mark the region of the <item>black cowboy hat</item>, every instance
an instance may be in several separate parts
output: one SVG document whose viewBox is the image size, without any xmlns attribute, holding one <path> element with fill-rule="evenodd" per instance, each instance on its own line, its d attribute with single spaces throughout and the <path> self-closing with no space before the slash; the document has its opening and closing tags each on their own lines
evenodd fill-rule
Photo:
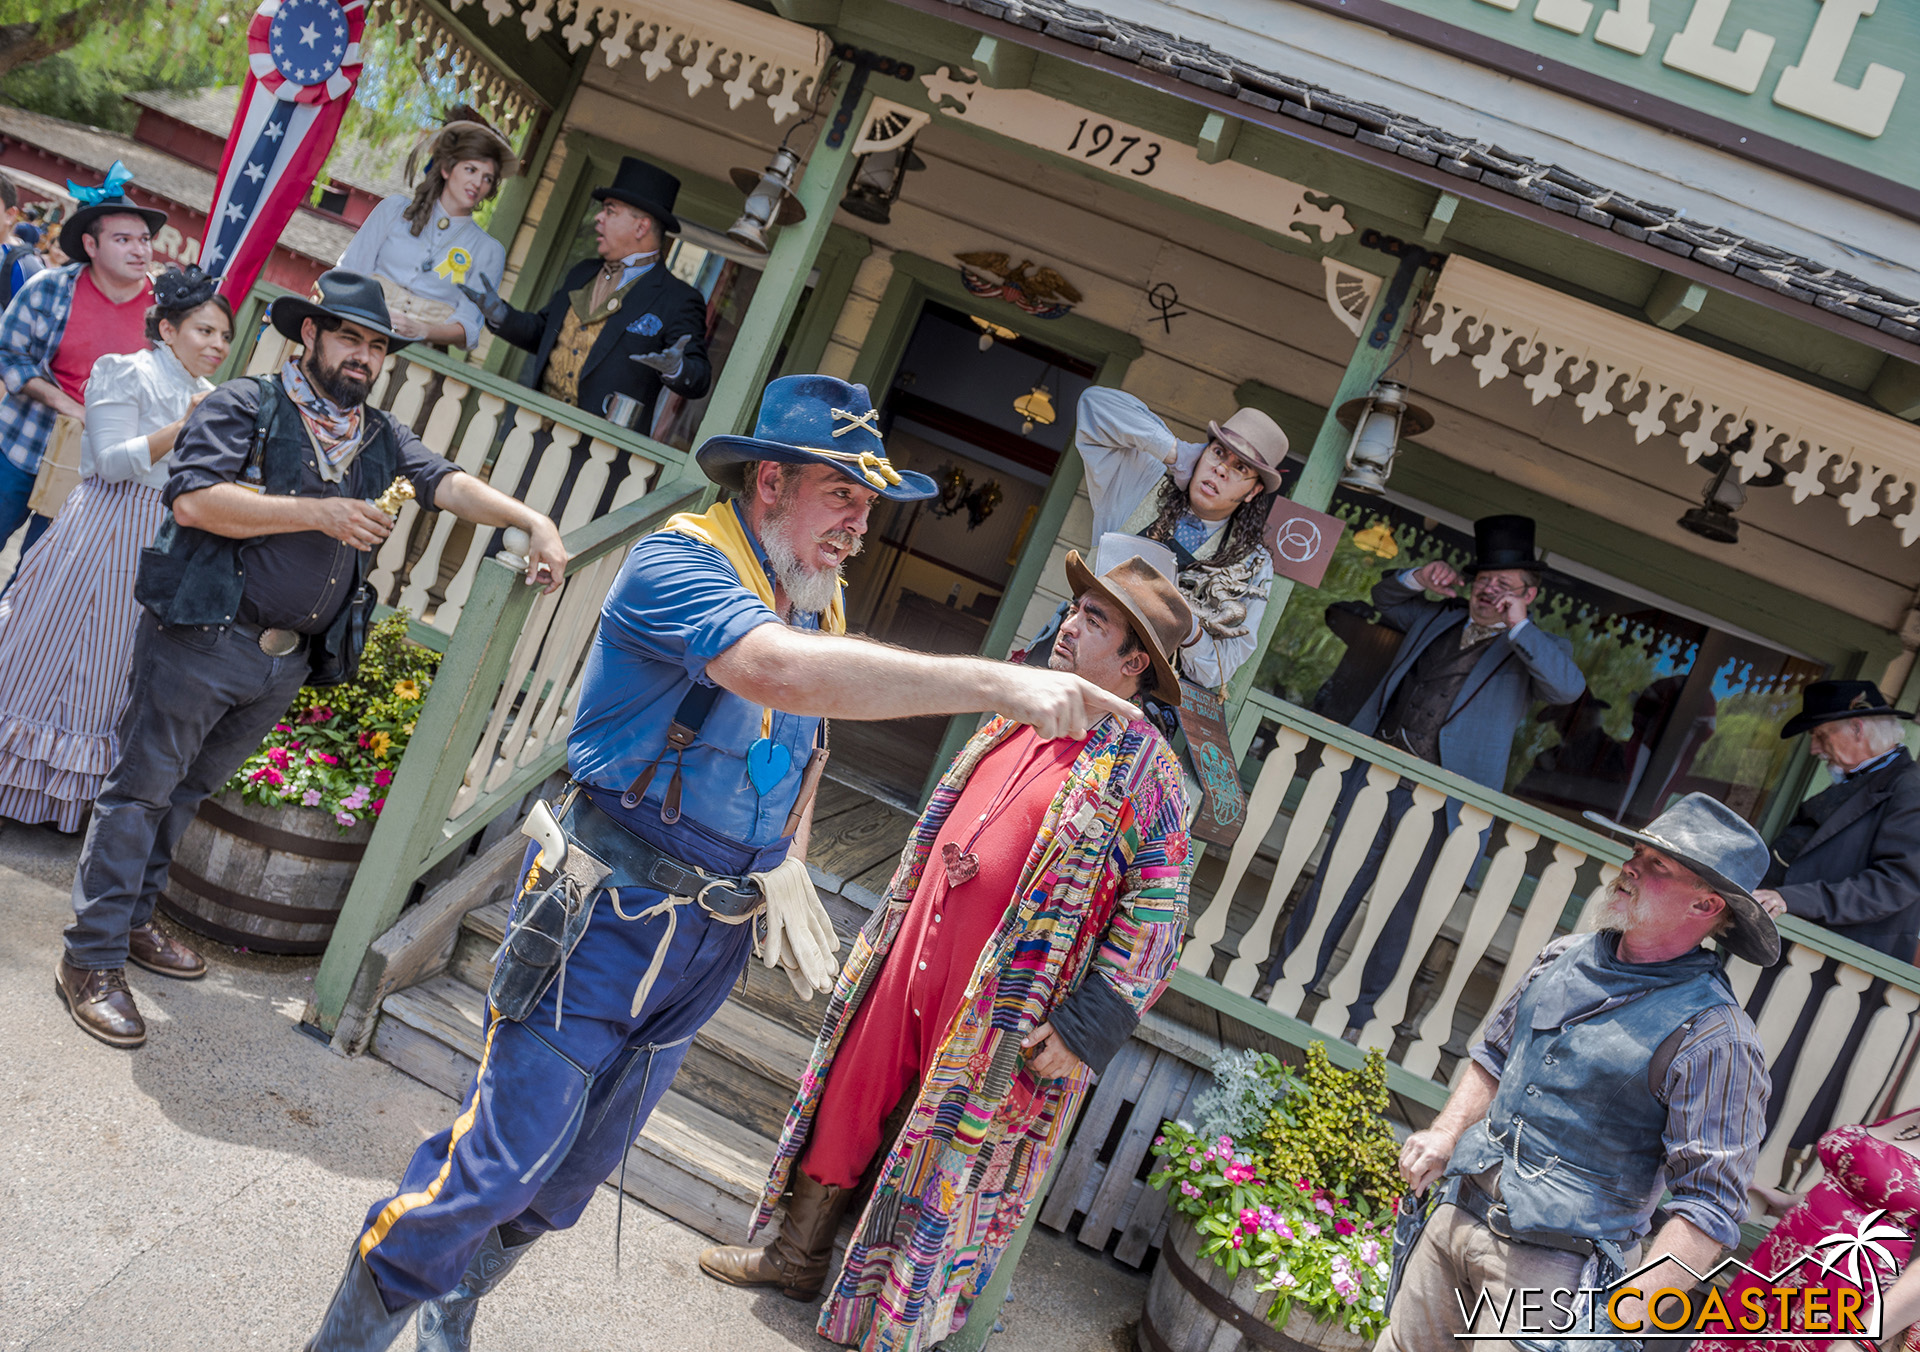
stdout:
<svg viewBox="0 0 1920 1352">
<path fill-rule="evenodd" d="M 301 325 L 306 318 L 327 316 L 349 321 L 380 333 L 389 339 L 388 354 L 400 351 L 411 342 L 394 332 L 382 289 L 377 282 L 360 274 L 340 269 L 333 269 L 322 275 L 315 284 L 321 298 L 318 303 L 299 296 L 281 296 L 272 302 L 270 314 L 273 327 L 294 342 L 302 342 Z"/>
<path fill-rule="evenodd" d="M 648 161 L 629 155 L 622 159 L 612 184 L 594 190 L 592 196 L 596 201 L 617 200 L 643 211 L 658 221 L 664 234 L 677 234 L 681 226 L 673 211 L 680 185 L 678 178 Z"/>
<path fill-rule="evenodd" d="M 1914 719 L 1913 713 L 1895 708 L 1873 682 L 1861 680 L 1828 680 L 1812 683 L 1803 689 L 1801 711 L 1784 725 L 1780 733 L 1781 739 L 1788 739 L 1821 724 L 1859 717 L 1890 717 Z"/>
<path fill-rule="evenodd" d="M 1641 831 L 1635 831 L 1596 812 L 1586 811 L 1584 817 L 1616 835 L 1659 850 L 1690 870 L 1725 901 L 1734 918 L 1734 926 L 1721 940 L 1733 955 L 1766 967 L 1778 960 L 1781 940 L 1773 920 L 1751 893 L 1765 878 L 1771 857 L 1767 844 L 1753 827 L 1724 804 L 1703 793 L 1694 792 L 1674 804 Z"/>
<path fill-rule="evenodd" d="M 915 501 L 937 497 L 940 489 L 928 475 L 892 468 L 877 426 L 878 418 L 865 387 L 825 375 L 808 374 L 783 377 L 766 386 L 753 436 L 721 435 L 710 437 L 696 452 L 696 461 L 709 478 L 721 483 L 720 470 L 746 462 L 818 463 L 830 465 L 849 479 L 891 501 Z"/>
<path fill-rule="evenodd" d="M 169 218 L 164 210 L 139 205 L 124 194 L 131 181 L 131 174 L 118 159 L 109 169 L 103 184 L 94 188 L 85 188 L 68 181 L 69 192 L 80 205 L 61 227 L 59 241 L 61 249 L 72 262 L 85 263 L 91 261 L 81 241 L 88 226 L 96 219 L 110 214 L 131 214 L 141 216 L 146 222 L 150 232 L 158 232 Z"/>
<path fill-rule="evenodd" d="M 1535 551 L 1535 523 L 1532 518 L 1521 515 L 1495 515 L 1474 521 L 1475 557 L 1463 570 L 1464 576 L 1471 577 L 1480 572 L 1507 569 L 1539 569 L 1544 565 Z"/>
</svg>

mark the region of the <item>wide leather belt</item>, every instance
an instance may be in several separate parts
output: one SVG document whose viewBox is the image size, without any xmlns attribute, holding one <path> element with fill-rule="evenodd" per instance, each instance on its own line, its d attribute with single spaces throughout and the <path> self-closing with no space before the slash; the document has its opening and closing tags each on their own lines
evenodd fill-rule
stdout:
<svg viewBox="0 0 1920 1352">
<path fill-rule="evenodd" d="M 1490 1232 L 1504 1240 L 1574 1254 L 1584 1257 L 1593 1254 L 1597 1247 L 1594 1241 L 1584 1237 L 1554 1232 L 1516 1232 L 1512 1230 L 1506 1204 L 1491 1197 L 1469 1176 L 1462 1176 L 1455 1204 L 1486 1226 Z"/>
<path fill-rule="evenodd" d="M 675 859 L 631 831 L 596 806 L 585 792 L 570 790 L 567 803 L 559 819 L 565 832 L 613 870 L 600 885 L 607 888 L 652 887 L 673 896 L 691 897 L 710 913 L 734 919 L 752 913 L 765 903 L 759 887 L 751 878 L 712 874 Z"/>
</svg>

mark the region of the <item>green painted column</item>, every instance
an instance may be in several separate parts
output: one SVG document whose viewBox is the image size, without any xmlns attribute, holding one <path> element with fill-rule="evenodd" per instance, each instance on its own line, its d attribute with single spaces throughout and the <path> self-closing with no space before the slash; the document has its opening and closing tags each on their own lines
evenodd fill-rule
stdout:
<svg viewBox="0 0 1920 1352">
<path fill-rule="evenodd" d="M 1377 348 L 1369 342 L 1390 296 L 1392 277 L 1382 285 L 1336 392 L 1323 418 L 1314 443 L 1290 498 L 1294 503 L 1321 511 L 1328 509 L 1343 468 L 1351 433 L 1337 419 L 1337 409 L 1349 400 L 1365 395 L 1390 367 L 1405 338 L 1408 325 L 1418 309 L 1411 299 L 1421 295 L 1431 271 L 1423 267 L 1414 273 L 1397 317 L 1388 327 L 1386 343 Z M 1255 653 L 1239 670 L 1228 688 L 1227 710 L 1229 724 L 1247 695 L 1295 585 L 1291 578 L 1274 577 L 1259 630 Z"/>
<path fill-rule="evenodd" d="M 870 92 L 861 97 L 840 147 L 826 146 L 827 122 L 825 118 L 794 194 L 808 214 L 802 223 L 781 227 L 734 344 L 717 381 L 694 443 L 696 447 L 715 434 L 741 434 L 752 428 L 777 349 L 796 312 L 856 162 L 852 150 L 866 121 L 873 96 Z"/>
</svg>

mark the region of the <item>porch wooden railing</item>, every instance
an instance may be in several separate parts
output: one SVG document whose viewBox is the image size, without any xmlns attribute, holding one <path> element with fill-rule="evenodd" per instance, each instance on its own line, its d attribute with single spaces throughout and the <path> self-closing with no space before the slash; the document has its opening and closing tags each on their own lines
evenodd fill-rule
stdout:
<svg viewBox="0 0 1920 1352">
<path fill-rule="evenodd" d="M 1393 1091 L 1433 1108 L 1442 1103 L 1467 1049 L 1547 941 L 1574 928 L 1584 905 L 1608 885 L 1629 851 L 1617 841 L 1477 784 L 1258 691 L 1247 698 L 1232 726 L 1233 746 L 1252 782 L 1245 828 L 1211 889 L 1196 883 L 1192 928 L 1174 990 L 1296 1045 L 1339 1037 L 1389 908 L 1370 906 L 1355 918 L 1318 994 L 1307 987 L 1330 919 L 1383 817 L 1388 792 L 1405 783 L 1413 803 L 1395 828 L 1371 896 L 1399 897 L 1434 831 L 1447 833 L 1419 902 L 1404 955 L 1358 1044 L 1388 1051 Z M 1780 923 L 1786 946 L 1782 967 L 1751 1012 L 1774 1066 L 1811 999 L 1819 1002 L 1763 1150 L 1759 1178 L 1773 1182 L 1792 1162 L 1789 1147 L 1866 1002 L 1869 1022 L 1828 1119 L 1811 1127 L 1861 1120 L 1874 1112 L 1920 1104 L 1920 1076 L 1913 1067 L 1920 970 L 1789 916 Z M 1311 866 L 1328 873 L 1320 904 L 1303 941 L 1280 967 L 1264 1004 L 1252 999 L 1259 973 Z M 1366 784 L 1344 821 L 1331 820 L 1344 772 L 1364 765 Z M 1737 996 L 1749 1003 L 1760 987 L 1761 968 L 1734 958 L 1727 966 Z M 1458 824 L 1449 829 L 1443 809 L 1448 797 L 1459 802 Z M 1340 1058 L 1351 1063 L 1361 1053 L 1332 1040 Z M 1482 830 L 1489 832 L 1484 862 L 1477 865 Z"/>
<path fill-rule="evenodd" d="M 689 462 L 687 453 L 514 383 L 460 358 L 417 343 L 388 359 L 368 400 L 412 429 L 429 448 L 553 518 L 564 535 L 588 524 L 612 483 L 609 513 L 641 499 L 654 484 Z M 384 604 L 405 609 L 442 634 L 452 634 L 471 596 L 479 567 L 494 541 L 493 531 L 469 529 L 449 514 L 437 514 L 427 526 L 417 505 L 408 502 L 376 559 L 371 578 Z M 267 304 L 287 291 L 261 283 L 255 287 L 236 322 L 236 350 L 227 363 L 234 372 L 265 374 L 277 369 L 293 345 L 260 322 Z"/>
</svg>

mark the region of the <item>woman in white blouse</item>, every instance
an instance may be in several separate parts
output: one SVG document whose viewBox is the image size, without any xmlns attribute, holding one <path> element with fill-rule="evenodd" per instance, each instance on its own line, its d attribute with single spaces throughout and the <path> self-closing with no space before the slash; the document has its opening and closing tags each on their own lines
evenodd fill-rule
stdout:
<svg viewBox="0 0 1920 1352">
<path fill-rule="evenodd" d="M 118 757 L 117 725 L 125 702 L 133 643 L 141 610 L 133 595 L 140 556 L 166 514 L 162 493 L 170 474 L 170 452 L 187 417 L 213 387 L 208 380 L 227 356 L 232 334 L 232 309 L 217 293 L 217 280 L 190 268 L 164 273 L 154 281 L 157 304 L 147 312 L 147 337 L 157 345 L 137 354 L 101 356 L 86 384 L 82 476 L 51 528 L 24 556 L 14 583 L 0 599 L 0 816 L 27 823 L 52 822 L 62 831 L 78 830 L 105 774 Z"/>
<path fill-rule="evenodd" d="M 461 282 L 477 287 L 482 276 L 497 289 L 504 271 L 505 247 L 474 220 L 473 212 L 496 192 L 501 181 L 519 171 L 508 140 L 465 107 L 457 109 L 424 147 L 428 162 L 415 193 L 390 195 L 374 208 L 338 261 L 338 267 L 373 277 L 382 284 L 395 331 L 405 338 L 449 346 L 473 347 L 482 333 L 483 321 L 476 304 L 458 289 Z M 420 151 L 409 162 L 409 177 Z"/>
</svg>

